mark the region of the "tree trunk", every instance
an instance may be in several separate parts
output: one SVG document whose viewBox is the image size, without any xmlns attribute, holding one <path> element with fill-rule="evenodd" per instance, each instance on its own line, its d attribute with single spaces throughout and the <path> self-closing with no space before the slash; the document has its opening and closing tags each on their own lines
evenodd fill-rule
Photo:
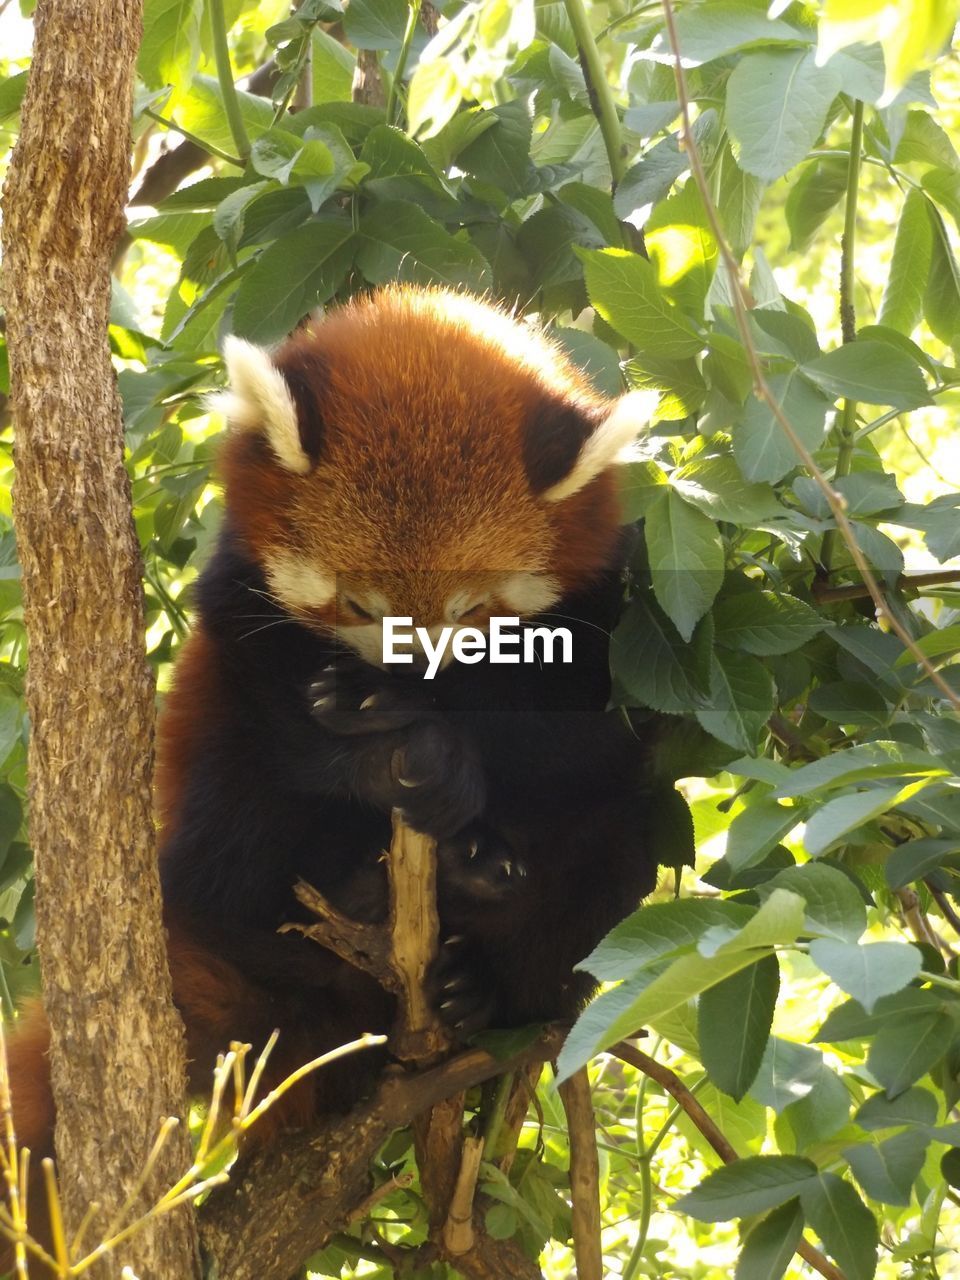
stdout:
<svg viewBox="0 0 960 1280">
<path fill-rule="evenodd" d="M 141 20 L 141 0 L 39 0 L 35 17 L 35 49 L 18 141 L 4 192 L 4 268 L 16 444 L 15 525 L 23 574 L 24 612 L 30 647 L 27 697 L 30 716 L 31 835 L 36 857 L 38 939 L 45 998 L 52 1034 L 51 1065 L 58 1115 L 56 1145 L 69 1237 L 92 1199 L 104 1206 L 87 1239 L 117 1211 L 142 1169 L 163 1117 L 183 1111 L 183 1031 L 172 1004 L 160 908 L 151 797 L 155 688 L 145 658 L 139 550 L 132 521 L 130 488 L 122 458 L 122 420 L 107 340 L 111 256 L 124 224 L 130 157 L 129 115 Z M 188 1210 L 179 1210 L 120 1249 L 136 1273 L 160 1280 L 187 1280 L 198 1273 L 194 1223 Z M 190 1164 L 185 1132 L 165 1147 L 146 1194 L 167 1185 Z M 97 1274 L 120 1275 L 120 1261 L 110 1259 Z"/>
</svg>

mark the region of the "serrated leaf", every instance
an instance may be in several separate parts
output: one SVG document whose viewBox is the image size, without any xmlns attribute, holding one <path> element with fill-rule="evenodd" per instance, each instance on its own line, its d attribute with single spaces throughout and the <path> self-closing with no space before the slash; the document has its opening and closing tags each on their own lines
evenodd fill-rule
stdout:
<svg viewBox="0 0 960 1280">
<path fill-rule="evenodd" d="M 768 591 L 745 591 L 720 599 L 714 606 L 715 637 L 718 644 L 759 656 L 777 655 L 791 652 L 821 632 L 827 624 L 809 605 L 798 599 Z"/>
<path fill-rule="evenodd" d="M 910 1205 L 913 1185 L 923 1166 L 930 1136 L 926 1133 L 914 1130 L 894 1135 L 882 1141 L 862 1143 L 844 1148 L 842 1153 L 857 1180 L 869 1197 L 886 1204 Z"/>
<path fill-rule="evenodd" d="M 810 693 L 807 704 L 811 711 L 834 723 L 849 725 L 881 727 L 888 722 L 892 713 L 890 707 L 878 691 L 869 683 L 850 681 L 840 681 L 820 685 Z"/>
<path fill-rule="evenodd" d="M 780 1280 L 790 1262 L 801 1237 L 804 1222 L 802 1210 L 798 1200 L 790 1200 L 772 1212 L 754 1227 L 747 1236 L 737 1262 L 734 1280 Z"/>
<path fill-rule="evenodd" d="M 317 304 L 329 300 L 348 270 L 352 259 L 352 228 L 348 221 L 325 219 L 312 222 L 291 232 L 272 243 L 262 254 L 241 285 L 234 304 L 233 325 L 237 334 L 251 341 L 269 344 L 282 338 Z"/>
<path fill-rule="evenodd" d="M 347 38 L 353 46 L 362 49 L 398 51 L 402 43 L 408 15 L 406 0 L 351 0 L 344 12 L 344 26 Z"/>
<path fill-rule="evenodd" d="M 767 1211 L 795 1198 L 817 1175 L 817 1168 L 810 1160 L 788 1155 L 749 1156 L 713 1172 L 697 1187 L 676 1202 L 676 1209 L 701 1221 L 712 1222 L 728 1221 Z"/>
<path fill-rule="evenodd" d="M 644 529 L 653 589 L 659 603 L 686 642 L 690 641 L 696 624 L 709 609 L 723 582 L 724 568 L 723 544 L 714 521 L 689 504 L 675 490 L 667 489 L 659 500 L 653 503 L 646 515 Z"/>
<path fill-rule="evenodd" d="M 872 404 L 887 405 L 904 410 L 915 408 L 932 403 L 920 368 L 906 353 L 885 343 L 865 339 L 847 344 L 804 364 L 803 372 L 831 397 L 844 397 Z"/>
<path fill-rule="evenodd" d="M 664 295 L 658 284 L 654 267 L 639 255 L 615 249 L 596 251 L 580 250 L 589 297 L 596 310 L 621 336 L 647 353 L 677 359 L 696 354 L 704 344 L 692 323 Z"/>
<path fill-rule="evenodd" d="M 843 1270 L 848 1280 L 872 1280 L 876 1270 L 879 1235 L 875 1219 L 852 1186 L 834 1174 L 820 1172 L 799 1190 L 806 1220 L 817 1234 L 830 1255 Z"/>
<path fill-rule="evenodd" d="M 696 629 L 689 645 L 684 644 L 670 622 L 653 602 L 639 595 L 628 606 L 614 631 L 611 643 L 611 665 L 616 691 L 627 705 L 642 705 L 664 713 L 679 714 L 691 710 L 705 699 L 709 691 L 711 654 L 713 634 L 711 619 L 707 616 Z"/>
<path fill-rule="evenodd" d="M 801 866 L 787 867 L 761 888 L 761 893 L 767 889 L 782 888 L 801 896 L 805 903 L 804 932 L 833 937 L 848 942 L 856 942 L 866 928 L 867 921 L 864 901 L 849 877 L 842 872 L 822 863 L 810 862 Z"/>
<path fill-rule="evenodd" d="M 800 458 L 778 419 L 768 405 L 755 396 L 750 396 L 743 418 L 733 429 L 733 447 L 738 466 L 747 480 L 776 482 L 801 463 Z M 806 380 L 797 367 L 786 372 L 768 375 L 766 381 L 772 395 L 799 438 L 810 451 L 814 451 L 821 445 L 831 402 Z"/>
<path fill-rule="evenodd" d="M 724 928 L 719 931 L 721 939 L 712 955 L 706 956 L 696 953 L 682 954 L 652 978 L 647 970 L 641 970 L 625 980 L 620 986 L 599 996 L 580 1016 L 567 1038 L 558 1063 L 559 1078 L 566 1078 L 597 1053 L 636 1031 L 650 1017 L 667 1013 L 758 960 L 777 946 L 795 940 L 802 928 L 803 904 L 799 897 L 781 890 L 773 894 L 738 931 L 729 936 Z"/>
<path fill-rule="evenodd" d="M 813 858 L 824 852 L 848 833 L 892 809 L 928 784 L 925 778 L 900 788 L 884 786 L 844 795 L 828 801 L 814 812 L 808 820 L 804 836 L 804 846 Z"/>
<path fill-rule="evenodd" d="M 859 1002 L 851 999 L 831 1012 L 812 1039 L 816 1041 L 834 1043 L 854 1039 L 860 1039 L 876 1034 L 885 1026 L 897 1025 L 903 1019 L 923 1015 L 945 1013 L 944 1000 L 932 992 L 921 988 L 907 988 L 902 991 L 879 1001 L 873 1015 L 866 1014 Z"/>
<path fill-rule="evenodd" d="M 696 183 L 689 183 L 656 206 L 644 225 L 644 237 L 649 256 L 656 269 L 659 284 L 666 296 L 678 305 L 685 314 L 699 319 L 703 317 L 704 303 L 713 275 L 718 253 L 717 244 Z"/>
<path fill-rule="evenodd" d="M 754 964 L 704 992 L 700 997 L 698 1007 L 698 1036 L 702 1062 L 714 1084 L 737 1101 L 743 1098 L 756 1076 L 770 1032 L 780 984 L 779 965 L 775 955 L 767 955 Z"/>
<path fill-rule="evenodd" d="M 768 485 L 746 481 L 741 474 L 733 458 L 727 454 L 711 454 L 701 453 L 675 470 L 670 477 L 670 483 L 685 500 L 713 519 L 738 524 L 754 525 L 782 513 L 783 509 L 774 491 Z"/>
<path fill-rule="evenodd" d="M 922 1011 L 902 1014 L 895 1019 L 886 1019 L 878 1030 L 868 1054 L 867 1067 L 892 1099 L 926 1074 L 929 1069 L 942 1058 L 956 1030 L 954 1017 L 938 1008 L 931 1008 Z"/>
<path fill-rule="evenodd" d="M 791 772 L 791 777 L 778 785 L 774 795 L 783 798 L 818 793 L 825 789 L 883 777 L 916 776 L 935 776 L 947 772 L 935 756 L 916 747 L 894 741 L 877 741 L 858 745 L 843 751 L 839 751 Z"/>
<path fill-rule="evenodd" d="M 138 72 L 148 88 L 162 88 L 170 84 L 180 91 L 189 84 L 198 63 L 200 54 L 200 30 L 203 11 L 203 0 L 145 0 L 143 15 L 143 33 L 138 59 Z"/>
<path fill-rule="evenodd" d="M 458 155 L 458 166 L 481 181 L 490 183 L 512 197 L 525 190 L 530 158 L 532 124 L 525 101 L 519 99 L 490 109 L 495 122 Z"/>
<path fill-rule="evenodd" d="M 645 355 L 632 358 L 622 368 L 632 388 L 659 390 L 662 394 L 652 421 L 676 421 L 684 418 L 701 407 L 706 399 L 707 388 L 696 362 L 692 356 L 682 360 L 671 360 Z"/>
<path fill-rule="evenodd" d="M 924 293 L 930 273 L 933 249 L 933 229 L 928 211 L 928 203 L 921 191 L 912 187 L 906 196 L 898 223 L 890 269 L 881 302 L 877 323 L 889 326 L 907 335 L 911 334 L 922 316 Z"/>
<path fill-rule="evenodd" d="M 932 227 L 932 261 L 924 299 L 924 316 L 933 333 L 945 343 L 952 346 L 960 337 L 960 270 L 941 216 L 938 210 L 928 202 L 928 210 Z"/>
<path fill-rule="evenodd" d="M 762 862 L 766 855 L 804 818 L 804 811 L 797 807 L 786 807 L 762 795 L 746 807 L 733 819 L 728 830 L 725 860 L 733 871 L 739 871 Z"/>
<path fill-rule="evenodd" d="M 833 982 L 849 995 L 858 1000 L 868 1014 L 872 1012 L 878 999 L 896 992 L 908 985 L 919 973 L 922 966 L 922 957 L 919 949 L 910 944 L 892 942 L 848 943 L 831 939 L 818 939 L 810 944 L 810 954 L 814 961 Z"/>
<path fill-rule="evenodd" d="M 452 235 L 420 209 L 406 202 L 390 201 L 378 204 L 361 218 L 358 233 L 361 243 L 357 256 L 357 262 L 367 280 L 378 285 L 396 281 L 411 283 L 462 286 L 481 292 L 490 283 L 490 269 L 484 258 L 469 242 Z"/>
<path fill-rule="evenodd" d="M 729 147 L 724 147 L 720 157 L 720 176 L 717 197 L 717 209 L 730 246 L 738 257 L 742 257 L 753 241 L 754 231 L 766 183 L 762 180 L 744 171 L 735 161 Z"/>
<path fill-rule="evenodd" d="M 939 1110 L 937 1099 L 927 1090 L 915 1086 L 891 1100 L 883 1093 L 874 1094 L 860 1108 L 853 1118 L 862 1129 L 870 1131 L 907 1125 L 930 1126 L 936 1124 Z"/>
<path fill-rule="evenodd" d="M 781 177 L 807 156 L 823 130 L 828 109 L 842 86 L 839 71 L 828 66 L 817 67 L 815 54 L 807 49 L 748 53 L 739 60 L 728 80 L 726 118 L 731 135 L 738 147 L 738 161 L 744 170 L 768 181 Z"/>
<path fill-rule="evenodd" d="M 895 890 L 921 879 L 943 864 L 946 859 L 960 854 L 960 837 L 949 839 L 938 839 L 929 837 L 906 842 L 892 851 L 884 867 L 884 872 L 888 886 Z"/>
<path fill-rule="evenodd" d="M 590 973 L 600 981 L 609 982 L 624 979 L 672 954 L 694 950 L 699 939 L 708 928 L 720 927 L 736 931 L 744 926 L 751 917 L 753 911 L 741 904 L 720 900 L 690 898 L 650 904 L 641 908 L 615 927 L 576 968 Z"/>
<path fill-rule="evenodd" d="M 715 652 L 712 659 L 709 704 L 696 710 L 697 719 L 705 730 L 736 749 L 750 753 L 756 750 L 758 739 L 775 708 L 776 694 L 774 683 L 769 672 L 755 657 L 722 649 Z"/>
<path fill-rule="evenodd" d="M 805 252 L 811 245 L 826 218 L 840 201 L 846 190 L 848 164 L 840 157 L 825 157 L 809 161 L 803 168 L 787 195 L 784 210 L 791 237 L 790 249 L 798 253 Z"/>
</svg>

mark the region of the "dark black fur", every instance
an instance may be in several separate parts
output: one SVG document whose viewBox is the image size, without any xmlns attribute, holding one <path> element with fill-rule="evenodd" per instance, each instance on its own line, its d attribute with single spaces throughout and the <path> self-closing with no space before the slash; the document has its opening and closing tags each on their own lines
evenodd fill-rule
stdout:
<svg viewBox="0 0 960 1280">
<path fill-rule="evenodd" d="M 431 682 L 374 668 L 334 641 L 309 631 L 267 600 L 261 574 L 229 529 L 199 583 L 199 620 L 216 647 L 222 704 L 192 765 L 180 813 L 161 850 L 167 917 L 222 954 L 271 996 L 261 1025 L 237 1028 L 236 1035 L 252 1037 L 294 1019 L 313 1047 L 326 1048 L 365 1030 L 390 1030 L 390 1004 L 373 984 L 310 941 L 275 932 L 284 922 L 307 919 L 292 890 L 297 877 L 305 878 L 345 911 L 365 920 L 383 918 L 387 884 L 381 854 L 390 840 L 390 807 L 402 806 L 413 824 L 440 839 L 440 913 L 445 947 L 434 978 L 437 1001 L 446 1019 L 462 1032 L 574 1015 L 591 986 L 572 966 L 653 887 L 654 861 L 643 840 L 650 803 L 645 790 L 646 752 L 615 712 L 608 712 L 607 646 L 621 600 L 620 571 L 615 565 L 590 590 L 560 602 L 539 621 L 572 628 L 574 663 L 570 666 L 450 665 Z"/>
</svg>

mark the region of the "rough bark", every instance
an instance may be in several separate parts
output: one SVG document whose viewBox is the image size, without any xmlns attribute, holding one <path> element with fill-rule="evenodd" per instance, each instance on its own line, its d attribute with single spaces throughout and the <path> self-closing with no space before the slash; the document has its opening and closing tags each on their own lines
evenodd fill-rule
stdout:
<svg viewBox="0 0 960 1280">
<path fill-rule="evenodd" d="M 371 1193 L 370 1161 L 390 1135 L 442 1101 L 502 1072 L 554 1057 L 562 1044 L 563 1031 L 552 1026 L 532 1046 L 508 1060 L 498 1060 L 477 1048 L 414 1076 L 399 1072 L 386 1076 L 375 1097 L 340 1121 L 329 1121 L 312 1133 L 291 1133 L 274 1146 L 253 1156 L 231 1187 L 214 1193 L 201 1216 L 202 1237 L 219 1275 L 234 1280 L 261 1280 L 292 1275 L 304 1257 L 319 1249 L 352 1221 L 355 1208 Z M 540 1269 L 519 1254 L 512 1242 L 492 1240 L 481 1232 L 474 1253 L 458 1259 L 455 1266 L 465 1275 L 505 1280 L 509 1277 L 540 1277 Z"/>
<path fill-rule="evenodd" d="M 5 290 L 16 441 L 15 524 L 22 567 L 25 618 L 30 645 L 27 698 L 31 722 L 31 837 L 36 856 L 38 938 L 45 999 L 52 1032 L 51 1065 L 58 1116 L 56 1144 L 68 1226 L 76 1227 L 91 1199 L 102 1204 L 101 1225 L 122 1204 L 143 1165 L 163 1117 L 181 1111 L 184 1092 L 182 1029 L 171 1002 L 151 815 L 154 688 L 145 658 L 139 553 L 122 455 L 122 423 L 107 341 L 110 259 L 122 229 L 130 166 L 129 114 L 141 19 L 141 0 L 40 0 L 36 10 L 34 60 L 4 195 Z M 198 1273 L 192 1217 L 183 1209 L 137 1236 L 122 1252 L 138 1274 L 182 1280 Z M 166 1185 L 189 1164 L 186 1136 L 168 1144 L 146 1194 Z M 120 1275 L 120 1262 L 110 1259 L 97 1274 Z"/>
</svg>

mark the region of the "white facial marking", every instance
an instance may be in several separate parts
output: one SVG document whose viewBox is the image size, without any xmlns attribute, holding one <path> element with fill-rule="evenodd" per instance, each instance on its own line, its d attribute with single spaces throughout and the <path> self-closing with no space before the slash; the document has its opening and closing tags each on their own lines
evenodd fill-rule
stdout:
<svg viewBox="0 0 960 1280">
<path fill-rule="evenodd" d="M 659 401 L 659 393 L 655 391 L 634 391 L 620 397 L 607 417 L 586 440 L 572 469 L 565 477 L 542 494 L 545 500 L 551 502 L 561 501 L 575 493 L 618 460 L 618 456 L 628 447 L 650 419 Z"/>
<path fill-rule="evenodd" d="M 507 576 L 499 586 L 498 593 L 503 602 L 518 614 L 524 616 L 536 615 L 558 601 L 561 594 L 560 585 L 554 577 L 530 572 L 518 572 Z"/>
<path fill-rule="evenodd" d="M 270 590 L 286 605 L 293 610 L 325 607 L 334 599 L 336 592 L 336 575 L 324 571 L 286 552 L 277 552 L 269 557 L 265 566 L 265 572 Z"/>
<path fill-rule="evenodd" d="M 228 390 L 212 398 L 212 405 L 223 412 L 234 426 L 244 430 L 263 430 L 280 464 L 292 473 L 305 474 L 311 470 L 311 460 L 301 446 L 296 408 L 285 379 L 273 363 L 267 350 L 230 335 L 224 342 L 224 353 L 230 385 Z"/>
</svg>

